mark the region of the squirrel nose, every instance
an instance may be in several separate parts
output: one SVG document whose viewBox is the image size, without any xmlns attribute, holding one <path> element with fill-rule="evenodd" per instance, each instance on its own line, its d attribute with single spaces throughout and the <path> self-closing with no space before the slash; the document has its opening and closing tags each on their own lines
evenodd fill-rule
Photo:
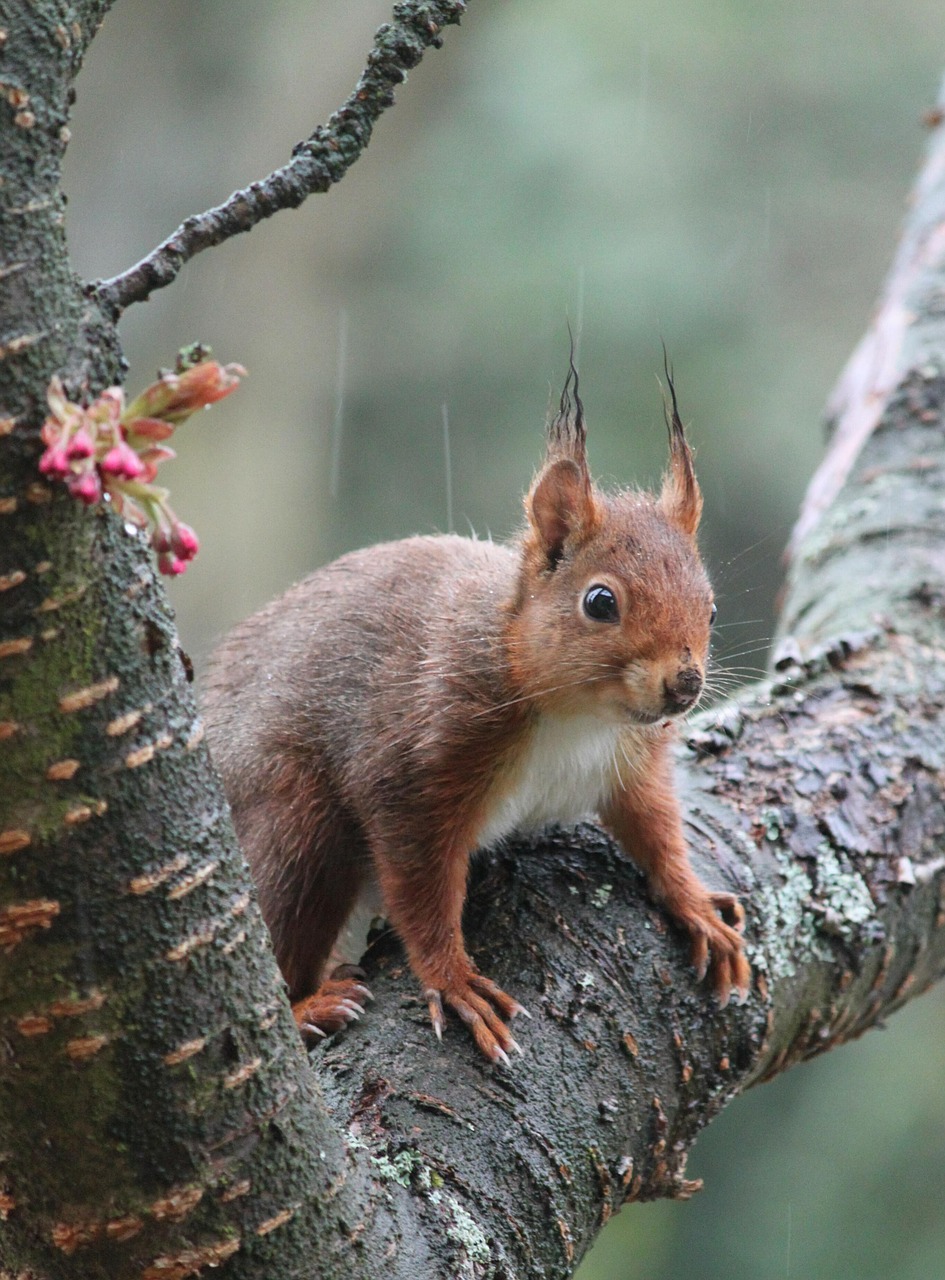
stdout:
<svg viewBox="0 0 945 1280">
<path fill-rule="evenodd" d="M 673 681 L 664 680 L 664 707 L 667 714 L 681 714 L 693 706 L 701 694 L 703 683 L 702 673 L 695 666 L 680 670 Z"/>
</svg>

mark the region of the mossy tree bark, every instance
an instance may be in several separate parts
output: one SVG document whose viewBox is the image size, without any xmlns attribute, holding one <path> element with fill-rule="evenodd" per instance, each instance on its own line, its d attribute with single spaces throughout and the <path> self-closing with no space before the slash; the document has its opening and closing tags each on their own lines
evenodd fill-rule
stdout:
<svg viewBox="0 0 945 1280">
<path fill-rule="evenodd" d="M 684 942 L 646 900 L 634 866 L 590 826 L 483 859 L 467 913 L 470 947 L 492 976 L 529 1006 L 535 1019 L 520 1029 L 526 1056 L 509 1071 L 485 1066 L 455 1029 L 439 1047 L 399 951 L 382 939 L 368 958 L 377 1000 L 370 1017 L 308 1062 L 301 1050 L 207 753 L 169 610 L 144 541 L 107 512 L 90 513 L 42 482 L 35 468 L 46 384 L 57 370 L 74 392 L 95 393 L 121 372 L 117 336 L 68 268 L 58 176 L 71 82 L 106 3 L 75 3 L 67 26 L 54 3 L 0 0 L 3 164 L 0 291 L 0 770 L 0 1267 L 4 1276 L 189 1277 L 220 1265 L 228 1276 L 568 1276 L 612 1210 L 625 1200 L 689 1193 L 684 1161 L 695 1134 L 740 1089 L 863 1031 L 945 971 L 945 511 L 945 334 L 940 316 L 945 277 L 945 129 L 939 131 L 883 307 L 871 331 L 872 358 L 855 360 L 844 383 L 833 447 L 796 548 L 773 677 L 693 728 L 681 769 L 692 844 L 707 879 L 743 895 L 756 984 L 747 1006 L 719 1011 L 689 971 Z"/>
</svg>

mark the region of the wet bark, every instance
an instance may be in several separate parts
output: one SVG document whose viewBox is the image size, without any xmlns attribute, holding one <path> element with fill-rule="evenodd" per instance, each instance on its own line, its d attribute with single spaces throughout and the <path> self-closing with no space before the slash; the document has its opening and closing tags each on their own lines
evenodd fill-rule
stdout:
<svg viewBox="0 0 945 1280">
<path fill-rule="evenodd" d="M 99 1277 L 225 1275 L 246 1277 L 569 1276 L 606 1218 L 625 1200 L 690 1194 L 684 1161 L 695 1134 L 742 1088 L 863 1032 L 945 971 L 945 435 L 945 236 L 945 130 L 940 129 L 874 331 L 887 359 L 851 364 L 828 466 L 841 481 L 828 507 L 819 500 L 795 550 L 772 678 L 694 723 L 679 762 L 691 843 L 707 881 L 742 894 L 756 984 L 747 1005 L 719 1010 L 689 971 L 685 942 L 646 899 L 634 866 L 593 827 L 562 832 L 482 858 L 470 898 L 466 936 L 481 967 L 529 1008 L 534 1018 L 515 1030 L 526 1054 L 508 1070 L 486 1066 L 455 1025 L 438 1046 L 402 956 L 390 937 L 376 941 L 366 960 L 377 999 L 367 1019 L 305 1060 L 205 748 L 172 618 L 144 542 L 108 513 L 89 513 L 39 481 L 35 466 L 44 387 L 55 370 L 93 393 L 117 377 L 121 357 L 113 328 L 85 299 L 66 259 L 58 182 L 70 83 L 105 4 L 84 0 L 67 28 L 53 3 L 2 0 L 3 272 L 0 276 L 0 770 L 0 1275 Z"/>
</svg>

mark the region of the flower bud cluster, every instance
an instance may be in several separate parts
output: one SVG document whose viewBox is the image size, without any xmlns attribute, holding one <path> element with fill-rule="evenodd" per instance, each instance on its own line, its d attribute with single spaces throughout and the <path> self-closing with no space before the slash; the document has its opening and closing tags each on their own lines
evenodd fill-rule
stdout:
<svg viewBox="0 0 945 1280">
<path fill-rule="evenodd" d="M 59 378 L 53 377 L 47 395 L 50 411 L 41 433 L 45 448 L 38 465 L 43 475 L 63 481 L 73 496 L 89 506 L 107 500 L 113 509 L 143 527 L 151 526 L 151 541 L 162 574 L 182 574 L 200 547 L 194 530 L 180 520 L 168 504 L 168 491 L 154 484 L 159 464 L 176 455 L 164 443 L 190 415 L 231 393 L 246 371 L 236 363 L 224 366 L 207 358 L 189 366 L 181 359 L 175 372 L 166 372 L 127 406 L 122 388 L 109 387 L 87 408 L 69 401 Z"/>
</svg>

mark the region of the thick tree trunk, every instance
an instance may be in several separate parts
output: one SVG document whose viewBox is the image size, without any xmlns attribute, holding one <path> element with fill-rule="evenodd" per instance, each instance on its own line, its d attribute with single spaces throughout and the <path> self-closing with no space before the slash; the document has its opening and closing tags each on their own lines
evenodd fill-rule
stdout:
<svg viewBox="0 0 945 1280">
<path fill-rule="evenodd" d="M 114 382 L 121 361 L 114 331 L 86 302 L 66 256 L 59 177 L 71 80 L 107 5 L 86 2 L 65 25 L 53 4 L 25 6 L 14 1 L 0 6 L 3 47 L 2 301 L 0 533 L 0 770 L 0 939 L 2 1222 L 0 1262 L 14 1274 L 175 1275 L 160 1262 L 191 1250 L 208 1262 L 241 1249 L 263 1275 L 273 1248 L 264 1227 L 300 1204 L 313 1232 L 343 1150 L 298 1045 L 247 875 L 207 755 L 172 618 L 144 539 L 105 511 L 90 512 L 41 480 L 36 464 L 46 385 L 58 368 L 76 392 Z M 325 1151 L 324 1160 L 286 1160 L 292 1150 Z M 249 1183 L 255 1191 L 234 1228 L 235 1206 Z"/>
<path fill-rule="evenodd" d="M 940 320 L 945 256 L 945 130 L 940 130 L 873 338 L 884 346 L 882 386 L 870 382 L 876 361 L 852 364 L 829 467 L 844 483 L 796 546 L 774 677 L 694 726 L 681 768 L 691 841 L 707 880 L 742 894 L 756 984 L 748 1004 L 719 1011 L 689 970 L 685 942 L 646 900 L 634 866 L 591 826 L 483 858 L 467 917 L 472 954 L 535 1015 L 517 1031 L 526 1053 L 509 1071 L 485 1065 L 455 1029 L 440 1047 L 398 948 L 385 938 L 371 950 L 372 1016 L 305 1061 L 208 759 L 169 611 L 144 543 L 109 513 L 91 514 L 40 482 L 35 467 L 43 391 L 53 371 L 95 391 L 114 379 L 120 358 L 113 330 L 85 301 L 65 258 L 58 179 L 69 84 L 105 4 L 84 0 L 77 27 L 62 27 L 52 5 L 3 0 L 4 49 L 0 413 L 0 766 L 4 775 L 0 822 L 0 1265 L 9 1275 L 186 1277 L 223 1264 L 228 1276 L 568 1276 L 612 1210 L 625 1200 L 688 1193 L 684 1160 L 695 1134 L 741 1088 L 863 1031 L 945 971 L 945 707 L 944 337 Z"/>
</svg>

